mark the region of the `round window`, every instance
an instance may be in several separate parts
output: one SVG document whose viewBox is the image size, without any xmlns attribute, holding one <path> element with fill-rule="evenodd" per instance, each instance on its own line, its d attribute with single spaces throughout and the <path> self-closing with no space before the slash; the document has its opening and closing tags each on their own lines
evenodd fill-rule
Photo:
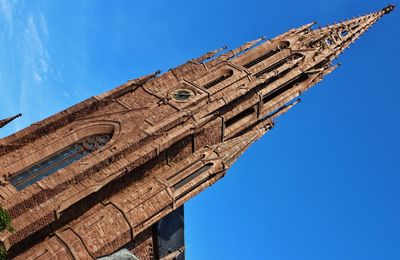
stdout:
<svg viewBox="0 0 400 260">
<path fill-rule="evenodd" d="M 172 94 L 172 98 L 176 100 L 177 101 L 185 101 L 189 99 L 194 96 L 194 95 L 193 91 L 186 89 L 177 89 L 179 90 L 175 90 Z"/>
</svg>

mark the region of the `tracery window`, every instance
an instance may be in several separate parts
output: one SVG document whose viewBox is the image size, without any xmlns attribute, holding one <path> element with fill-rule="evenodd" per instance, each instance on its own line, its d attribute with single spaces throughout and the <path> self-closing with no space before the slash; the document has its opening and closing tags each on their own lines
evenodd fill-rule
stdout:
<svg viewBox="0 0 400 260">
<path fill-rule="evenodd" d="M 15 174 L 10 178 L 10 182 L 17 190 L 21 190 L 46 177 L 56 172 L 61 169 L 66 167 L 74 162 L 99 149 L 109 142 L 111 136 L 108 134 L 102 134 L 100 135 L 93 135 L 85 138 L 69 146 L 41 161 Z"/>
</svg>

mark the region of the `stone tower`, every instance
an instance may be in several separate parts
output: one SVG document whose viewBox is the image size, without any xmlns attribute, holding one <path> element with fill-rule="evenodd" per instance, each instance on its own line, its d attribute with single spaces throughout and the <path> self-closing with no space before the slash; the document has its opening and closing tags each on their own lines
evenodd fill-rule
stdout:
<svg viewBox="0 0 400 260">
<path fill-rule="evenodd" d="M 92 259 L 131 252 L 140 259 L 184 259 L 183 226 L 183 204 L 191 198 L 223 177 L 234 161 L 255 141 L 273 128 L 275 119 L 285 113 L 300 101 L 298 97 L 319 82 L 336 68 L 332 61 L 381 17 L 393 10 L 394 6 L 390 5 L 380 11 L 315 30 L 311 28 L 315 22 L 289 31 L 273 39 L 261 38 L 229 51 L 224 48 L 213 51 L 160 75 L 159 72 L 130 81 L 106 93 L 90 98 L 14 134 L 0 140 L 0 204 L 12 216 L 15 232 L 3 231 L 0 235 L 1 246 L 15 259 Z M 3 127 L 13 117 L 0 122 Z"/>
</svg>

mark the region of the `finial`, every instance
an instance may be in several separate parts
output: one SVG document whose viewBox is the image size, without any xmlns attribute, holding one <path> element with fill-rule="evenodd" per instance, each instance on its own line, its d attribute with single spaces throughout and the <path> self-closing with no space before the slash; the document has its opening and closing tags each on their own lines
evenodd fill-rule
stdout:
<svg viewBox="0 0 400 260">
<path fill-rule="evenodd" d="M 388 6 L 382 9 L 382 11 L 385 13 L 383 14 L 387 14 L 391 12 L 395 9 L 395 5 L 393 4 L 389 4 Z"/>
<path fill-rule="evenodd" d="M 4 127 L 6 125 L 15 119 L 22 116 L 22 115 L 23 114 L 19 113 L 18 114 L 12 117 L 7 118 L 2 120 L 0 120 L 0 128 Z"/>
</svg>

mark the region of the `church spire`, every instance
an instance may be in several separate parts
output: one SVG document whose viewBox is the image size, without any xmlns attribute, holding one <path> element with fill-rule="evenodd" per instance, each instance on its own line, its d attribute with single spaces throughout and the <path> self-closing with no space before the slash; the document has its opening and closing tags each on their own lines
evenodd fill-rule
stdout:
<svg viewBox="0 0 400 260">
<path fill-rule="evenodd" d="M 4 127 L 6 125 L 15 119 L 22 116 L 22 114 L 20 113 L 16 115 L 2 120 L 0 120 L 0 128 Z"/>
<path fill-rule="evenodd" d="M 308 50 L 313 49 L 317 51 L 316 56 L 324 57 L 327 61 L 331 61 L 335 58 L 354 42 L 382 17 L 394 10 L 395 6 L 393 5 L 388 5 L 388 6 L 376 12 L 353 18 L 349 20 L 343 21 L 314 30 L 311 30 L 309 25 L 306 26 L 307 30 L 296 30 L 298 37 L 295 37 L 297 41 L 294 45 L 294 49 L 306 49 Z"/>
<path fill-rule="evenodd" d="M 158 245 L 144 250 L 140 243 L 153 240 L 153 226 L 169 213 L 219 180 L 248 147 L 273 128 L 277 119 L 299 103 L 299 97 L 337 67 L 331 62 L 380 18 L 393 10 L 394 6 L 390 5 L 377 12 L 314 30 L 312 22 L 269 40 L 261 38 L 248 42 L 234 50 L 221 53 L 225 48 L 214 50 L 158 76 L 158 72 L 128 82 L 112 90 L 82 102 L 0 141 L 0 184 L 0 203 L 15 219 L 15 232 L 0 232 L 0 246 L 8 250 L 10 259 L 34 259 L 73 258 L 75 253 L 84 258 L 97 258 L 109 255 L 125 245 L 130 245 L 147 256 L 142 259 L 158 256 Z M 184 251 L 183 244 L 178 251 L 167 253 L 170 260 Z M 0 121 L 1 127 L 20 115 Z"/>
</svg>

